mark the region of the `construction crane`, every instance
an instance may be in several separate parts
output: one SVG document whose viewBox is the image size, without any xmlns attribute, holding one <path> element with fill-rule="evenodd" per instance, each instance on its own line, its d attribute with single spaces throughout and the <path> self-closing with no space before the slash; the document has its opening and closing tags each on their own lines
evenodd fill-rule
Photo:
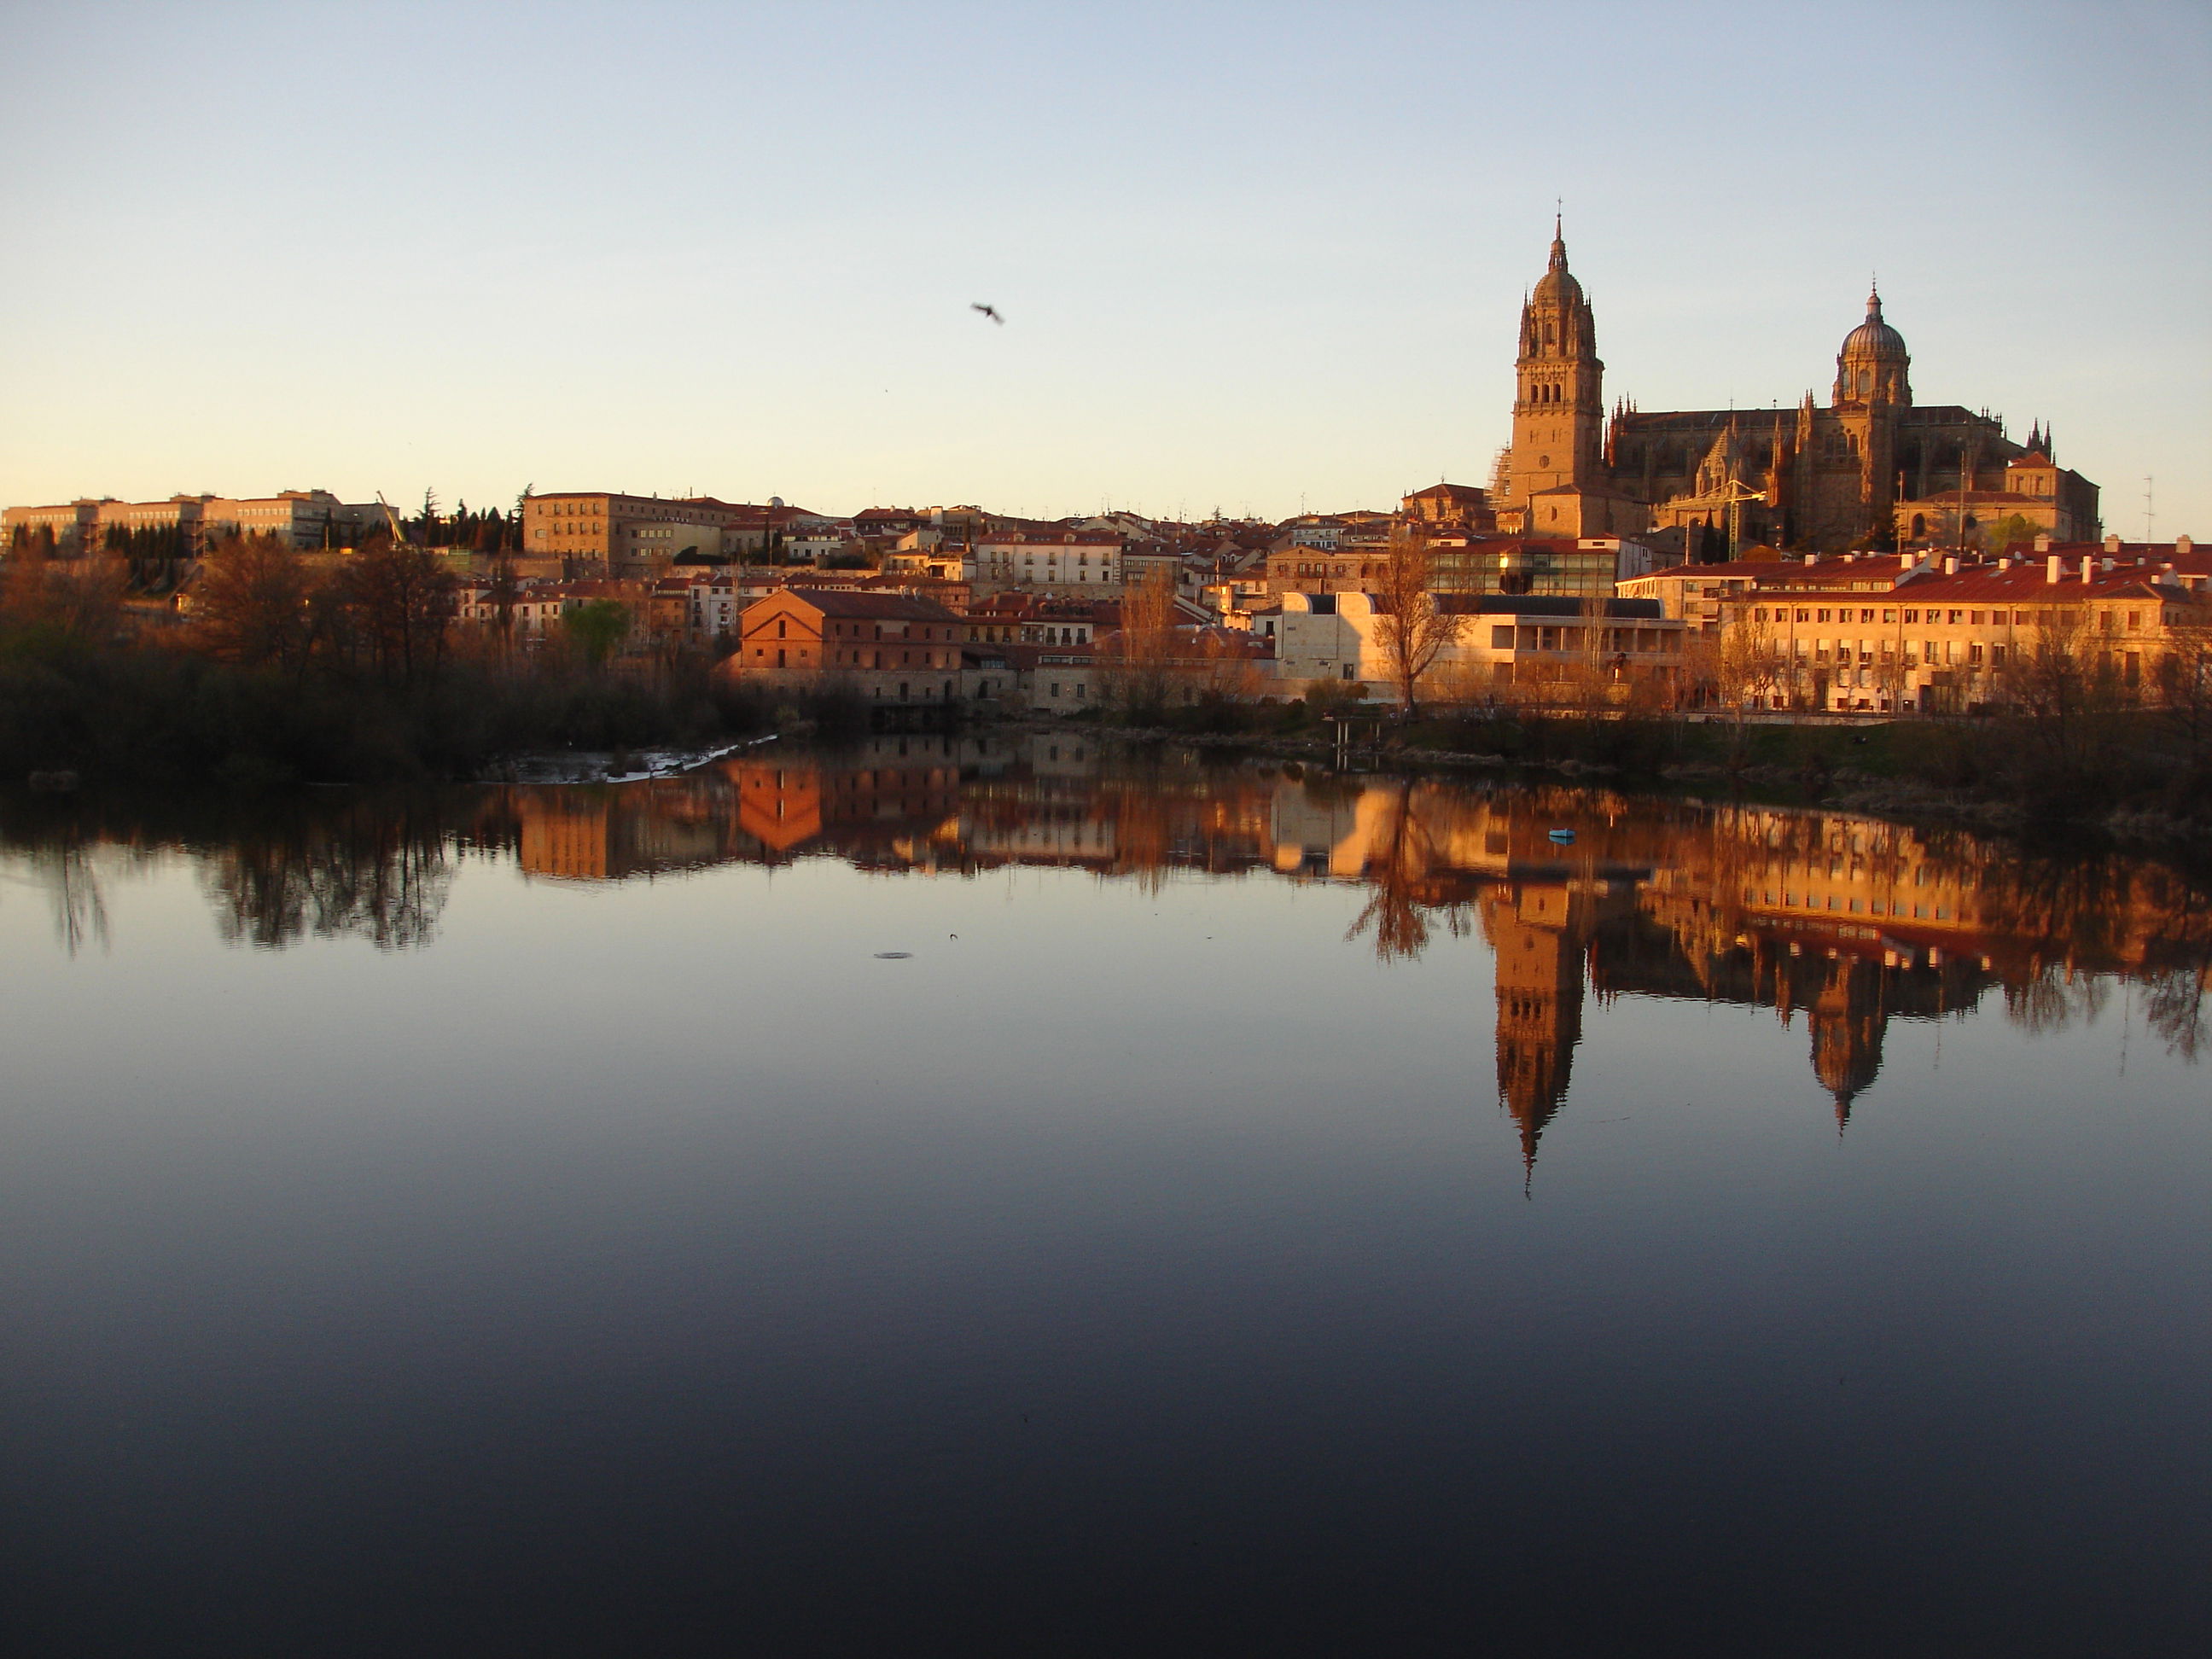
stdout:
<svg viewBox="0 0 2212 1659">
<path fill-rule="evenodd" d="M 395 547 L 407 545 L 407 538 L 396 513 L 380 490 L 376 496 L 378 504 L 382 512 Z"/>
</svg>

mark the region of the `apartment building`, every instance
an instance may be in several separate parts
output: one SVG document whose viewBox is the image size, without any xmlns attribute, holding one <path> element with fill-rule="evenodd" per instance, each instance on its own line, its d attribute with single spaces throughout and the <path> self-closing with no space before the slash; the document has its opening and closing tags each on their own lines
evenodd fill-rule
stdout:
<svg viewBox="0 0 2212 1659">
<path fill-rule="evenodd" d="M 1060 590 L 1092 591 L 1121 586 L 1121 538 L 1112 532 L 1052 527 L 977 532 L 963 572 L 968 579 L 981 585 Z"/>
<path fill-rule="evenodd" d="M 1928 567 L 1928 561 L 1916 556 L 1848 553 L 1826 558 L 1785 559 L 1781 555 L 1717 563 L 1678 565 L 1624 579 L 1615 586 L 1620 597 L 1656 599 L 1665 615 L 1686 622 L 1693 631 L 1717 633 L 1722 625 L 1725 601 L 1756 591 L 1783 591 L 1802 595 L 1881 593 L 1893 590 L 1899 583 Z"/>
<path fill-rule="evenodd" d="M 2029 677 L 2062 660 L 2085 680 L 2124 696 L 2147 694 L 2177 630 L 2212 629 L 2212 604 L 2204 574 L 2187 570 L 2194 548 L 2185 537 L 2173 545 L 2128 557 L 2123 550 L 2050 551 L 2041 556 L 1920 567 L 1887 592 L 1862 595 L 1756 589 L 1724 600 L 1725 629 L 1738 637 L 1741 694 L 1767 707 L 1874 712 L 1971 713 L 2012 700 Z"/>
</svg>

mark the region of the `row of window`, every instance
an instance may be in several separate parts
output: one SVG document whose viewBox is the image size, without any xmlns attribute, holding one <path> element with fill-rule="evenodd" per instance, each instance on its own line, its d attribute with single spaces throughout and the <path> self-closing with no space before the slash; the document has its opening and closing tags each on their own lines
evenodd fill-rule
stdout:
<svg viewBox="0 0 2212 1659">
<path fill-rule="evenodd" d="M 1904 625 L 1946 623 L 1949 625 L 2030 627 L 2036 613 L 2024 609 L 1901 607 Z M 1792 617 L 1790 608 L 1757 606 L 1753 611 L 1754 623 L 1849 623 L 1855 619 L 1863 625 L 1877 622 L 1890 625 L 1899 623 L 1900 608 L 1796 607 Z M 2061 607 L 2051 613 L 2058 624 L 2070 626 L 2081 620 L 2079 609 Z M 2117 629 L 2119 611 L 2106 610 L 2097 612 L 2102 631 L 2109 633 Z M 2144 614 L 2137 609 L 2125 611 L 2125 631 L 2141 631 Z"/>
<path fill-rule="evenodd" d="M 1821 896 L 1808 893 L 1803 896 L 1802 908 L 1905 918 L 1907 907 L 1901 901 L 1863 900 L 1854 896 L 1840 902 L 1835 895 Z M 1909 907 L 1911 919 L 1946 921 L 1953 920 L 1949 907 L 1914 902 Z M 1760 890 L 1755 901 L 1751 889 L 1743 890 L 1744 902 L 1774 906 L 1777 902 L 1774 890 Z M 1780 895 L 1780 905 L 1784 908 L 1800 908 L 1799 894 L 1784 890 Z M 1968 920 L 1962 913 L 1957 920 Z"/>
</svg>

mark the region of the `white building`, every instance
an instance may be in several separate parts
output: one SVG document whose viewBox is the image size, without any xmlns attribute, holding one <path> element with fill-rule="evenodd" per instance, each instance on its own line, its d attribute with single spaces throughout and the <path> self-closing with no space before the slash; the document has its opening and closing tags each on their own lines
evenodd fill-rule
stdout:
<svg viewBox="0 0 2212 1659">
<path fill-rule="evenodd" d="M 1428 696 L 1441 698 L 1486 696 L 1507 687 L 1536 686 L 1594 672 L 1615 681 L 1678 677 L 1683 664 L 1684 624 L 1663 616 L 1656 600 L 1594 600 L 1510 595 L 1444 594 L 1435 596 L 1441 608 L 1460 618 L 1457 636 L 1440 652 L 1424 678 Z M 1395 672 L 1381 627 L 1383 619 L 1375 597 L 1365 593 L 1310 594 L 1284 593 L 1275 629 L 1277 678 L 1292 682 L 1326 680 L 1365 684 L 1372 699 L 1395 696 Z"/>
<path fill-rule="evenodd" d="M 1122 539 L 1109 532 L 1068 530 L 993 532 L 977 535 L 962 572 L 964 580 L 996 586 L 1085 589 L 1121 586 Z"/>
</svg>

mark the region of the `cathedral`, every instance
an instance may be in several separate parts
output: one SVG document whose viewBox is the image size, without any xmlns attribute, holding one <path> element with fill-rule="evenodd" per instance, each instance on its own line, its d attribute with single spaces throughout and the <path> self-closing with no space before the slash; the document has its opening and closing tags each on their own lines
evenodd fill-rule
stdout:
<svg viewBox="0 0 2212 1659">
<path fill-rule="evenodd" d="M 1844 337 L 1826 406 L 1808 392 L 1794 410 L 1645 412 L 1626 400 L 1606 408 L 1592 311 L 1556 226 L 1547 270 L 1522 306 L 1510 446 L 1500 455 L 1491 492 L 1500 531 L 1528 536 L 1574 538 L 1679 532 L 1692 558 L 1763 542 L 1790 550 L 1975 546 L 1983 528 L 2016 519 L 2067 542 L 2100 534 L 2097 486 L 2056 464 L 2050 434 L 2039 423 L 2024 445 L 2008 439 L 2000 418 L 1959 405 L 1914 403 L 1906 344 L 1870 293 L 1865 319 Z"/>
</svg>

